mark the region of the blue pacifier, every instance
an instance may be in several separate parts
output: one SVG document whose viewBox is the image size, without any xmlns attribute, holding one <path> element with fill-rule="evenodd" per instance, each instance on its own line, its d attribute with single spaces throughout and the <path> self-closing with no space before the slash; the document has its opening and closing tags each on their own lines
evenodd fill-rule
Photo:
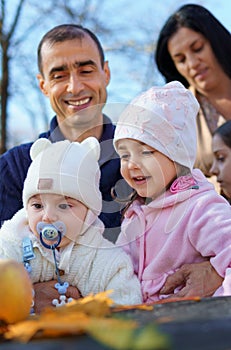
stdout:
<svg viewBox="0 0 231 350">
<path fill-rule="evenodd" d="M 36 227 L 38 232 L 40 236 L 40 240 L 43 245 L 44 246 L 49 249 L 54 249 L 60 244 L 62 237 L 65 233 L 66 231 L 66 227 L 64 223 L 60 221 L 58 221 L 51 224 L 43 222 L 39 222 Z M 49 241 L 52 243 L 50 244 L 46 243 L 44 240 Z"/>
<path fill-rule="evenodd" d="M 66 282 L 62 282 L 61 280 L 57 262 L 55 253 L 55 249 L 60 243 L 63 235 L 65 235 L 66 229 L 66 227 L 64 223 L 60 221 L 58 221 L 51 224 L 42 222 L 39 222 L 36 227 L 40 237 L 40 240 L 42 244 L 45 248 L 50 249 L 52 250 L 55 264 L 56 273 L 58 281 L 59 282 L 55 284 L 55 287 L 61 295 L 65 294 L 70 283 Z M 46 243 L 50 241 L 50 244 Z"/>
</svg>

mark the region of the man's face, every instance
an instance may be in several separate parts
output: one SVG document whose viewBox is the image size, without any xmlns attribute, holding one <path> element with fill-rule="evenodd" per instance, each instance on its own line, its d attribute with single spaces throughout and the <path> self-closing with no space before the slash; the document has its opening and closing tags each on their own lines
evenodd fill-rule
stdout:
<svg viewBox="0 0 231 350">
<path fill-rule="evenodd" d="M 51 105 L 57 116 L 59 124 L 67 119 L 76 126 L 83 127 L 89 126 L 101 120 L 103 106 L 106 102 L 107 94 L 106 88 L 110 80 L 110 72 L 107 61 L 102 68 L 98 48 L 90 36 L 86 35 L 81 39 L 74 39 L 56 43 L 53 46 L 48 43 L 44 43 L 41 52 L 42 58 L 43 76 L 39 73 L 38 78 L 41 91 L 50 99 Z"/>
</svg>

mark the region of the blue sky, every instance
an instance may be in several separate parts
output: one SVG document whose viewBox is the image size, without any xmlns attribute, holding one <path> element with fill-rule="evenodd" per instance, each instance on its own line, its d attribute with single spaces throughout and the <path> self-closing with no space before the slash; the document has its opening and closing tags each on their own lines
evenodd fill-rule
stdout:
<svg viewBox="0 0 231 350">
<path fill-rule="evenodd" d="M 231 2 L 228 0 L 215 1 L 207 0 L 208 1 L 204 1 L 206 7 L 211 10 L 216 17 L 224 24 L 229 31 L 231 31 Z"/>
<path fill-rule="evenodd" d="M 231 0 L 204 0 L 200 1 L 180 0 L 164 0 L 160 1 L 146 0 L 142 0 L 139 5 L 132 7 L 124 6 L 124 12 L 119 16 L 115 16 L 114 20 L 118 23 L 128 17 L 131 24 L 140 19 L 140 24 L 149 28 L 150 34 L 155 40 L 158 36 L 160 30 L 168 17 L 183 4 L 192 3 L 203 5 L 215 15 L 230 32 L 231 30 Z M 109 54 L 109 60 L 112 76 L 111 82 L 108 88 L 109 95 L 108 102 L 108 108 L 106 108 L 113 120 L 118 119 L 113 115 L 117 115 L 117 110 L 113 104 L 115 102 L 125 103 L 133 99 L 135 95 L 139 94 L 142 87 L 137 81 L 137 83 L 129 81 L 129 77 L 134 75 L 137 68 L 143 77 L 147 72 L 147 67 L 150 62 L 145 61 L 145 57 L 143 60 L 143 66 L 141 63 L 141 57 L 134 57 L 133 62 L 127 62 L 120 57 L 121 61 L 117 61 L 113 55 L 111 58 Z M 159 73 L 156 70 L 155 72 L 151 72 L 153 80 L 152 81 L 154 85 L 159 85 L 165 82 Z M 124 72 L 124 78 L 121 82 L 117 77 L 118 64 Z M 120 3 L 128 3 L 133 0 L 124 1 L 120 0 Z M 137 36 L 140 32 L 137 28 Z M 120 92 L 116 94 L 114 92 L 118 90 Z M 131 30 L 131 35 L 135 35 L 134 34 Z"/>
</svg>

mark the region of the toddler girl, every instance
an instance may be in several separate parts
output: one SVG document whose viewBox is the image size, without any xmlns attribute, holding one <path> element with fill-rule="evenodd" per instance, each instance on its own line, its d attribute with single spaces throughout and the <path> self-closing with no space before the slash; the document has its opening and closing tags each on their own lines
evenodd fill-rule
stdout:
<svg viewBox="0 0 231 350">
<path fill-rule="evenodd" d="M 117 123 L 114 140 L 114 146 L 121 159 L 121 172 L 123 177 L 134 190 L 134 194 L 124 213 L 121 232 L 117 241 L 132 258 L 134 269 L 141 283 L 144 302 L 152 302 L 162 298 L 160 291 L 163 286 L 168 275 L 173 273 L 184 264 L 205 261 L 209 260 L 220 276 L 224 278 L 222 286 L 218 288 L 214 295 L 231 295 L 231 208 L 227 201 L 215 191 L 214 186 L 208 181 L 199 169 L 193 169 L 196 156 L 196 118 L 199 107 L 196 97 L 179 82 L 172 82 L 162 87 L 153 87 L 139 96 L 124 110 Z"/>
</svg>

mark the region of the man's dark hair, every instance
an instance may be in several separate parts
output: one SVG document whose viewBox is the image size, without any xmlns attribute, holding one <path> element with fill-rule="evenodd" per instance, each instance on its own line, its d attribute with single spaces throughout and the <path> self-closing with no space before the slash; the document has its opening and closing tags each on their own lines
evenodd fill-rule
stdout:
<svg viewBox="0 0 231 350">
<path fill-rule="evenodd" d="M 44 35 L 39 44 L 37 52 L 38 62 L 38 67 L 41 74 L 43 74 L 42 59 L 41 50 L 44 43 L 48 43 L 52 45 L 59 42 L 63 42 L 69 40 L 79 39 L 83 39 L 86 35 L 90 36 L 96 44 L 97 47 L 99 52 L 101 65 L 104 66 L 105 57 L 104 56 L 104 52 L 101 44 L 99 40 L 95 34 L 87 28 L 84 27 L 80 25 L 70 24 L 63 24 L 53 28 Z"/>
</svg>

